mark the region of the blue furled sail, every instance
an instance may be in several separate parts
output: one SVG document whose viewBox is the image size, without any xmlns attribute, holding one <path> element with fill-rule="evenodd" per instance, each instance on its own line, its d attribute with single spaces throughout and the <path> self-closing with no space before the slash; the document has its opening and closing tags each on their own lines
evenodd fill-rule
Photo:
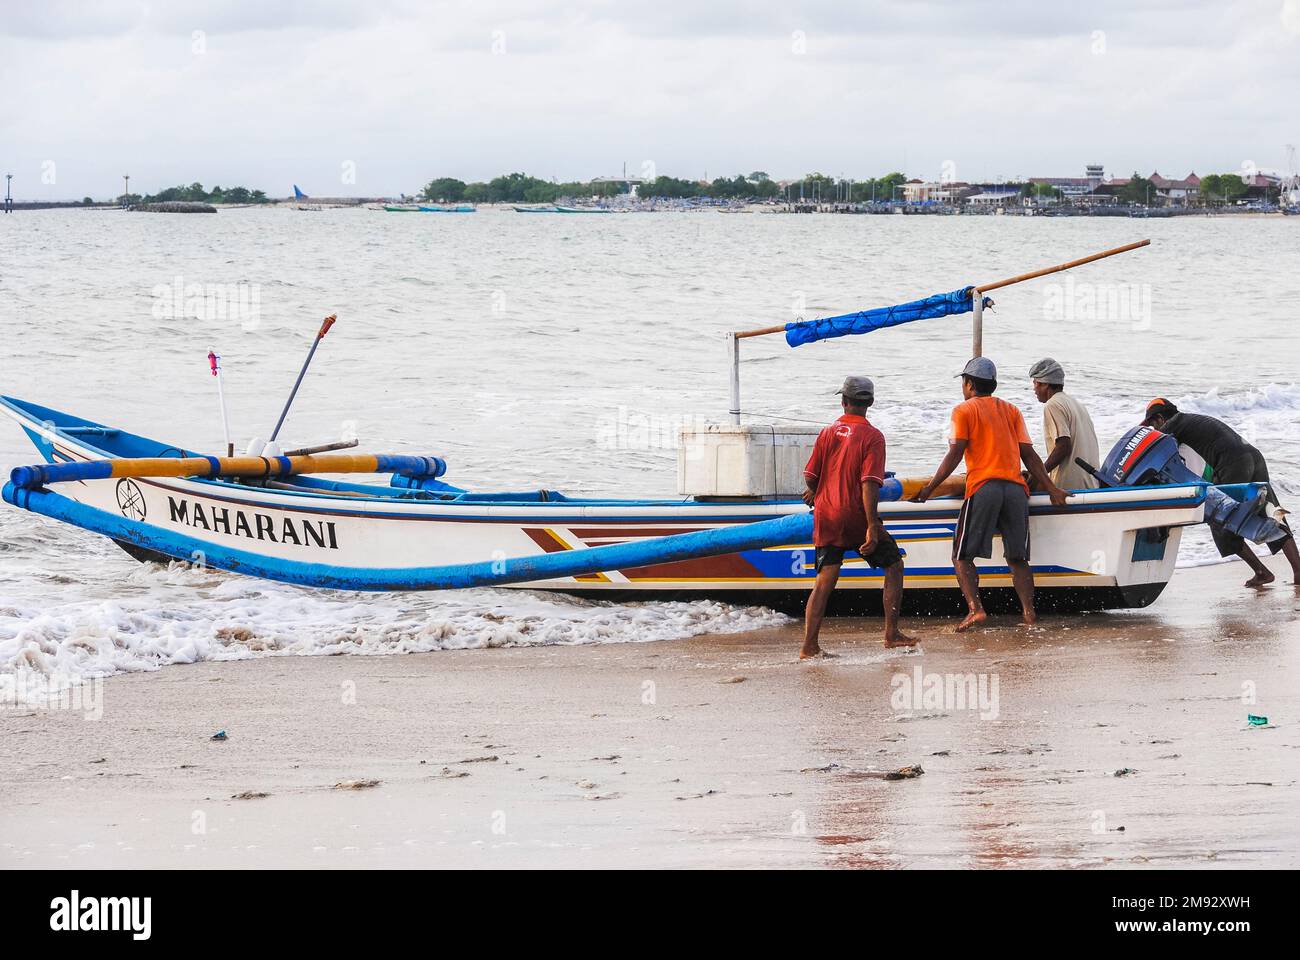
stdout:
<svg viewBox="0 0 1300 960">
<path fill-rule="evenodd" d="M 935 318 L 973 311 L 972 286 L 961 289 L 898 305 L 873 309 L 839 316 L 789 323 L 785 325 L 785 337 L 789 346 L 793 347 L 826 339 L 866 333 L 879 329 L 923 319 Z M 984 306 L 992 306 L 992 300 L 985 297 Z"/>
<path fill-rule="evenodd" d="M 293 186 L 295 199 L 308 199 L 308 195 L 302 192 L 298 186 L 299 185 L 294 184 Z"/>
</svg>

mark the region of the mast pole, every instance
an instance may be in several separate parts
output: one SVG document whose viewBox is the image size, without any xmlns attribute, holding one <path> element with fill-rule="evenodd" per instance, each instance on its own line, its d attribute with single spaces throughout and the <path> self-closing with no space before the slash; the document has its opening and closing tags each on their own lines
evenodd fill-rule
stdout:
<svg viewBox="0 0 1300 960">
<path fill-rule="evenodd" d="M 741 421 L 740 398 L 740 381 L 739 376 L 740 366 L 740 337 L 735 333 L 730 333 L 726 335 L 729 342 L 730 366 L 730 417 L 733 424 L 740 425 Z"/>
<path fill-rule="evenodd" d="M 982 357 L 982 317 L 984 296 L 977 288 L 972 291 L 973 302 L 972 357 Z"/>
</svg>

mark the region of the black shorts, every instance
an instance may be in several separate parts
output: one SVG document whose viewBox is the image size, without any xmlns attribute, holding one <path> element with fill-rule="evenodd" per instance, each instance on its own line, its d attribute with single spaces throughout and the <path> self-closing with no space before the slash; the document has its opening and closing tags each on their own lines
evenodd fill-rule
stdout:
<svg viewBox="0 0 1300 960">
<path fill-rule="evenodd" d="M 1268 501 L 1275 506 L 1281 506 L 1270 481 L 1266 462 L 1257 448 L 1247 444 L 1245 453 L 1223 464 L 1212 475 L 1212 481 L 1217 484 L 1255 483 L 1270 483 Z M 1211 534 L 1221 557 L 1237 555 L 1246 542 L 1241 536 L 1212 525 Z M 1281 551 L 1290 538 L 1284 538 L 1270 542 L 1267 546 L 1274 555 Z M 1284 521 L 1283 526 L 1289 531 L 1289 527 Z"/>
<path fill-rule="evenodd" d="M 996 479 L 987 481 L 970 497 L 966 498 L 961 509 L 953 541 L 953 559 L 992 558 L 992 541 L 995 534 L 1002 536 L 1005 557 L 1009 561 L 1028 561 L 1030 556 L 1028 494 L 1021 484 L 1006 480 Z"/>
<path fill-rule="evenodd" d="M 870 555 L 861 557 L 871 568 L 882 569 L 892 566 L 903 560 L 903 555 L 893 537 L 883 530 L 875 549 Z M 857 551 L 859 545 L 852 547 L 829 545 L 816 547 L 815 562 L 815 570 L 819 573 L 824 565 L 837 566 L 842 564 L 846 553 Z"/>
</svg>

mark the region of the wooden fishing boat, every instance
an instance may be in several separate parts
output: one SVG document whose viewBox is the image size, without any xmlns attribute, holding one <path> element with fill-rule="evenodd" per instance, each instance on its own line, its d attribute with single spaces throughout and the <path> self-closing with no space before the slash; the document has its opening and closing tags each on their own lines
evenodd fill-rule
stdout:
<svg viewBox="0 0 1300 960">
<path fill-rule="evenodd" d="M 138 559 L 180 559 L 248 571 L 259 561 L 257 575 L 284 581 L 356 589 L 426 589 L 465 584 L 444 582 L 426 571 L 496 562 L 505 574 L 511 558 L 575 555 L 596 547 L 648 545 L 646 556 L 593 572 L 502 584 L 602 598 L 716 598 L 792 609 L 804 600 L 814 578 L 810 522 L 792 530 L 800 539 L 686 560 L 655 560 L 657 542 L 674 535 L 738 529 L 762 521 L 811 518 L 808 508 L 796 498 L 765 500 L 573 498 L 555 491 L 469 492 L 437 476 L 415 479 L 395 474 L 386 483 L 361 483 L 299 475 L 253 483 L 227 478 L 112 476 L 26 491 L 6 484 L 4 499 L 113 537 Z M 1201 522 L 1205 487 L 1190 485 L 1088 491 L 1074 495 L 1066 508 L 1053 508 L 1044 495 L 1031 498 L 1032 564 L 1045 609 L 1144 606 L 1156 597 L 1172 575 L 1182 526 Z M 885 525 L 906 553 L 908 609 L 946 609 L 958 600 L 950 553 L 961 498 L 949 495 L 920 504 L 898 499 L 880 505 Z M 182 457 L 175 445 L 6 396 L 0 408 L 20 425 L 49 464 Z M 844 564 L 840 601 L 843 609 L 870 609 L 877 604 L 883 574 L 852 555 Z M 1010 587 L 1009 572 L 1000 559 L 980 562 L 984 583 Z M 895 498 L 909 492 L 900 482 Z M 65 502 L 41 504 L 41 496 Z"/>
<path fill-rule="evenodd" d="M 791 345 L 963 312 L 974 313 L 975 355 L 979 355 L 984 291 L 1132 248 L 1139 244 L 996 284 L 968 288 L 893 307 L 733 334 L 732 424 L 684 432 L 679 461 L 679 499 L 574 498 L 552 490 L 469 491 L 446 480 L 446 462 L 436 457 L 366 455 L 212 457 L 14 397 L 0 398 L 0 411 L 15 420 L 35 445 L 45 464 L 16 468 L 2 490 L 7 503 L 110 537 L 138 560 L 185 560 L 279 581 L 333 589 L 424 590 L 495 585 L 609 599 L 708 598 L 794 609 L 804 602 L 815 578 L 811 512 L 779 476 L 784 470 L 798 486 L 812 433 L 740 424 L 739 349 L 742 339 L 782 331 Z M 1155 600 L 1174 572 L 1182 528 L 1204 521 L 1208 500 L 1258 513 L 1264 491 L 1259 485 L 1244 485 L 1231 496 L 1190 474 L 1152 472 L 1143 486 L 1126 486 L 1122 469 L 1107 488 L 1074 492 L 1062 508 L 1035 494 L 1030 501 L 1033 571 L 1043 609 L 1142 607 Z M 962 499 L 960 482 L 922 504 L 907 500 L 924 481 L 889 478 L 881 492 L 881 518 L 906 555 L 905 611 L 951 611 L 961 605 L 950 552 Z M 850 552 L 834 600 L 837 613 L 879 609 L 883 573 Z M 1013 604 L 1009 570 L 1001 556 L 978 563 L 991 607 Z M 1152 446 L 1150 436 L 1123 439 L 1102 468 L 1126 464 Z M 378 483 L 323 478 L 360 472 L 385 475 Z M 724 476 L 719 463 L 741 464 L 740 479 Z M 311 355 L 335 318 L 329 317 L 313 342 Z"/>
</svg>

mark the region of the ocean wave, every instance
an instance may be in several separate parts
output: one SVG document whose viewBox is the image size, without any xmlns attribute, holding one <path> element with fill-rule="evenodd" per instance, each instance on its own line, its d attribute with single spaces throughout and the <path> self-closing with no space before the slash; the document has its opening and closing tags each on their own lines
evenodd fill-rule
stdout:
<svg viewBox="0 0 1300 960">
<path fill-rule="evenodd" d="M 710 634 L 741 632 L 788 623 L 790 618 L 770 610 L 708 601 L 615 604 L 540 593 L 483 589 L 444 594 L 355 594 L 338 591 L 312 591 L 175 565 L 138 567 L 126 580 L 135 596 L 39 606 L 0 597 L 0 703 L 14 699 L 23 674 L 81 680 L 127 672 L 154 671 L 166 665 L 275 656 L 381 655 L 479 648 L 654 642 Z"/>
<path fill-rule="evenodd" d="M 1300 410 L 1300 384 L 1293 383 L 1285 384 L 1271 383 L 1260 387 L 1243 391 L 1225 393 L 1216 387 L 1203 394 L 1185 395 L 1174 399 L 1175 404 L 1189 411 L 1224 418 L 1246 413 L 1267 412 L 1291 413 Z"/>
</svg>

